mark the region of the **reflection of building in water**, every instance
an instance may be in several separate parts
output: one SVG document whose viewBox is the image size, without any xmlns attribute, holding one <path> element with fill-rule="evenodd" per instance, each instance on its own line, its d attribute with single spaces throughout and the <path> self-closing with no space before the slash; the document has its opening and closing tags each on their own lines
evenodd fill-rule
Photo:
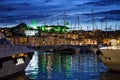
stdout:
<svg viewBox="0 0 120 80">
<path fill-rule="evenodd" d="M 52 77 L 52 72 L 53 68 L 52 70 L 53 63 L 52 65 L 53 61 L 53 54 L 46 53 L 42 53 L 39 57 L 39 65 L 40 69 L 39 70 L 39 74 L 46 74 L 47 72 L 47 77 L 46 75 L 47 79 L 51 79 Z M 45 76 L 43 75 L 41 75 L 40 78 L 41 79 Z"/>
<path fill-rule="evenodd" d="M 53 55 L 48 55 L 47 57 L 48 61 L 47 59 L 47 64 L 46 68 L 48 73 L 48 79 L 51 79 L 52 77 L 52 72 L 53 68 L 52 70 L 52 64 L 53 60 L 51 59 L 53 59 Z"/>
<path fill-rule="evenodd" d="M 70 55 L 68 56 L 66 56 L 65 65 L 66 63 L 66 71 L 68 71 L 69 73 L 71 66 L 70 62 L 71 63 L 70 59 Z"/>
<path fill-rule="evenodd" d="M 47 79 L 56 80 L 70 80 L 68 79 L 75 80 L 73 79 L 77 80 L 82 79 L 86 80 L 87 77 L 87 79 L 90 78 L 91 80 L 93 79 L 99 79 L 101 72 L 102 71 L 104 71 L 105 72 L 107 68 L 104 68 L 103 65 L 101 65 L 101 62 L 96 65 L 97 62 L 93 59 L 95 59 L 94 56 L 96 55 L 89 53 L 80 54 L 68 55 L 57 53 L 52 53 L 54 52 L 48 53 L 39 52 L 39 68 L 38 72 L 39 76 L 38 75 L 39 79 L 43 80 Z M 97 68 L 99 67 L 97 66 L 101 66 L 102 67 L 102 70 Z M 94 75 L 94 78 L 93 77 Z"/>
</svg>

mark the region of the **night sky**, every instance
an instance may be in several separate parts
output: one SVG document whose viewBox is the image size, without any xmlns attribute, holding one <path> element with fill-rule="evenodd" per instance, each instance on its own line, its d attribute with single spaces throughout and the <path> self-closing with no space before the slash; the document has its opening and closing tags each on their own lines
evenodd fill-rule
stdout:
<svg viewBox="0 0 120 80">
<path fill-rule="evenodd" d="M 119 28 L 120 30 L 120 0 L 0 0 L 0 27 L 6 27 L 7 24 L 7 27 L 11 27 L 23 22 L 27 23 L 27 24 L 32 26 L 32 21 L 35 20 L 37 21 L 37 25 L 44 25 L 44 17 L 45 19 L 46 25 L 50 25 L 51 23 L 51 18 L 52 20 L 52 24 L 56 25 L 57 24 L 57 20 L 58 18 L 59 25 L 64 25 L 64 17 L 66 21 L 69 22 L 69 27 L 73 28 L 74 27 L 78 28 L 78 17 L 79 15 L 80 23 L 80 27 L 82 27 L 82 29 L 86 29 L 87 27 L 90 29 L 92 29 L 92 10 L 93 8 L 94 20 L 94 24 L 95 28 L 101 28 L 101 22 L 104 30 L 105 24 L 106 21 L 108 27 L 112 26 L 111 27 L 111 29 L 115 29 L 116 25 L 118 30 Z M 65 16 L 64 16 L 64 12 L 65 12 Z"/>
</svg>

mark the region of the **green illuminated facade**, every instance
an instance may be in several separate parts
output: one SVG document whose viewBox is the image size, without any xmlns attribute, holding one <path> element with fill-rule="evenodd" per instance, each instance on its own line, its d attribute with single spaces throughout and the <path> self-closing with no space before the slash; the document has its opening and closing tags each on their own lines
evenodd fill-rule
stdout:
<svg viewBox="0 0 120 80">
<path fill-rule="evenodd" d="M 41 26 L 37 26 L 36 28 L 28 26 L 27 27 L 28 30 L 37 30 L 42 32 L 55 33 L 62 33 L 70 31 L 69 30 L 69 28 L 64 26 L 58 25 L 53 25 L 51 26 L 45 25 Z"/>
<path fill-rule="evenodd" d="M 64 26 L 60 26 L 59 25 L 57 26 L 56 26 L 52 25 L 54 26 L 49 26 L 45 25 L 45 26 L 36 27 L 39 28 L 37 29 L 43 32 L 49 32 L 53 33 L 51 32 L 60 33 L 68 32 L 69 30 L 68 31 L 69 28 Z"/>
<path fill-rule="evenodd" d="M 33 21 L 33 25 L 30 26 L 24 23 L 22 23 L 18 25 L 11 28 L 10 27 L 10 31 L 13 35 L 11 36 L 17 36 L 15 35 L 19 36 L 17 35 L 22 36 L 26 36 L 26 34 L 33 34 L 35 32 L 39 32 L 36 34 L 42 33 L 40 32 L 51 33 L 62 33 L 70 31 L 69 30 L 69 28 L 65 26 L 57 25 L 47 26 L 49 25 L 38 26 L 36 25 L 36 21 Z"/>
</svg>

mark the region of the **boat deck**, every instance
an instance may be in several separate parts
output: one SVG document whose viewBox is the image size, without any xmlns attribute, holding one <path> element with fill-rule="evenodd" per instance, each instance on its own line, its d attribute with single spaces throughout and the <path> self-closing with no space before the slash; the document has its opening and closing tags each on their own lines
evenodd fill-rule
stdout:
<svg viewBox="0 0 120 80">
<path fill-rule="evenodd" d="M 23 53 L 27 53 L 35 51 L 34 50 L 26 48 L 28 47 L 22 46 L 17 46 L 5 45 L 1 45 L 0 48 L 0 58 L 2 58 L 10 56 L 16 54 Z"/>
</svg>

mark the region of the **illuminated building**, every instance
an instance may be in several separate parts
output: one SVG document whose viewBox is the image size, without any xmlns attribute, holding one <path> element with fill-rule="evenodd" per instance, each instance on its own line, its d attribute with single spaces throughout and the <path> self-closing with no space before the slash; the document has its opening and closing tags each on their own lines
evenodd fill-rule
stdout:
<svg viewBox="0 0 120 80">
<path fill-rule="evenodd" d="M 25 36 L 37 36 L 38 34 L 38 30 L 24 30 Z"/>
<path fill-rule="evenodd" d="M 43 32 L 46 33 L 62 33 L 70 31 L 68 30 L 69 28 L 64 26 L 58 25 L 54 25 L 50 26 L 46 25 L 40 26 L 36 26 L 35 22 L 34 20 L 34 24 L 35 25 L 31 26 L 26 25 L 28 24 L 22 23 L 14 27 L 10 28 L 11 33 L 12 31 L 13 36 L 39 36 L 37 35 Z"/>
<path fill-rule="evenodd" d="M 49 26 L 46 25 L 38 27 L 37 26 L 38 30 L 39 30 L 43 32 L 47 32 L 56 33 L 61 33 L 68 32 L 68 27 L 57 25 Z"/>
<path fill-rule="evenodd" d="M 50 25 L 52 26 L 45 25 L 41 26 L 37 26 L 35 21 L 32 21 L 35 23 L 31 26 L 33 27 L 26 25 L 28 24 L 22 23 L 14 27 L 10 28 L 0 28 L 0 32 L 4 33 L 7 38 L 14 44 L 19 45 L 36 46 L 36 47 L 41 46 L 49 46 L 66 45 L 83 45 L 96 44 L 94 45 L 101 43 L 105 44 L 110 42 L 109 41 L 108 39 L 115 38 L 115 39 L 120 38 L 119 33 L 120 35 L 120 30 L 114 31 L 107 31 L 107 35 L 106 36 L 106 31 L 96 30 L 94 32 L 92 31 L 76 30 L 73 30 L 69 31 L 69 28 L 65 26 L 57 25 Z"/>
</svg>

